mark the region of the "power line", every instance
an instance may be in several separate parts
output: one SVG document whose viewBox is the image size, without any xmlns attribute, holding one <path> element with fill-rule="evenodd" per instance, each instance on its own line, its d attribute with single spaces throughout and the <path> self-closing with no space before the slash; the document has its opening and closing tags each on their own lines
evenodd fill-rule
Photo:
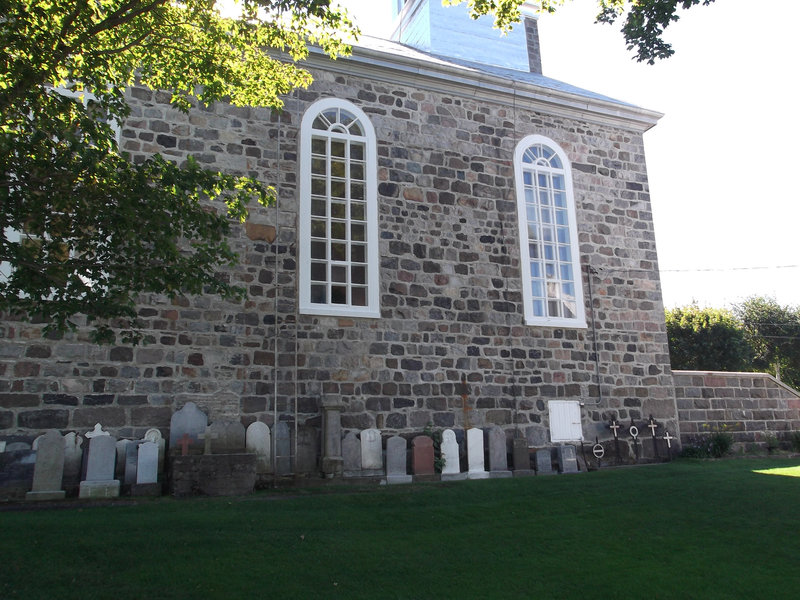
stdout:
<svg viewBox="0 0 800 600">
<path fill-rule="evenodd" d="M 791 269 L 800 268 L 800 265 L 777 265 L 773 266 L 763 266 L 741 267 L 724 267 L 702 268 L 666 269 L 658 269 L 662 273 L 688 273 L 711 272 L 742 271 L 767 270 L 774 269 Z"/>
</svg>

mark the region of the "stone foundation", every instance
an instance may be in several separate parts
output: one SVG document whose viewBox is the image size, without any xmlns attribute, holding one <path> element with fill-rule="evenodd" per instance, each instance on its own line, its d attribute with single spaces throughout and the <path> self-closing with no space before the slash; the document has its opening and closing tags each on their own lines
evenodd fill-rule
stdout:
<svg viewBox="0 0 800 600">
<path fill-rule="evenodd" d="M 177 497 L 196 495 L 221 496 L 232 496 L 248 494 L 254 490 L 256 481 L 256 454 L 220 454 L 218 455 L 197 455 L 177 456 L 170 459 L 170 494 Z"/>
</svg>

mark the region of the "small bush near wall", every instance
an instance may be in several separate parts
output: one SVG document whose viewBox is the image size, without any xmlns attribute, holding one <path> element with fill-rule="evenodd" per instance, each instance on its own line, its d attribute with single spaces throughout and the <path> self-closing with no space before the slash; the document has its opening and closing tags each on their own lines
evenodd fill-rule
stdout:
<svg viewBox="0 0 800 600">
<path fill-rule="evenodd" d="M 681 453 L 681 457 L 692 458 L 722 458 L 730 453 L 734 443 L 734 439 L 732 434 L 724 430 L 722 431 L 716 431 L 706 436 L 698 437 L 685 444 Z"/>
</svg>

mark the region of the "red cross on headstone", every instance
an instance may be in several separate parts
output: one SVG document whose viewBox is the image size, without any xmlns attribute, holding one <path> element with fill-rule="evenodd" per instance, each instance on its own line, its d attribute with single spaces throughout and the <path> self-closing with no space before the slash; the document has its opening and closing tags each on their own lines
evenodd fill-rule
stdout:
<svg viewBox="0 0 800 600">
<path fill-rule="evenodd" d="M 192 439 L 187 432 L 178 440 L 178 444 L 181 448 L 181 456 L 187 456 L 189 447 L 192 443 Z"/>
</svg>

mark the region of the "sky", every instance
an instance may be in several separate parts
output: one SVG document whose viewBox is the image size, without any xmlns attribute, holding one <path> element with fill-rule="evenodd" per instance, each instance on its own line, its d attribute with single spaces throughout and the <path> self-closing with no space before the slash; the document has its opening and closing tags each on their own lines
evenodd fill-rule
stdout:
<svg viewBox="0 0 800 600">
<path fill-rule="evenodd" d="M 674 45 L 675 55 L 652 66 L 634 61 L 617 26 L 595 24 L 596 0 L 571 0 L 552 15 L 541 15 L 539 27 L 544 75 L 665 114 L 644 137 L 664 301 L 667 308 L 695 302 L 701 306 L 727 308 L 753 295 L 771 296 L 784 305 L 800 306 L 800 187 L 792 181 L 800 138 L 800 119 L 796 113 L 798 102 L 800 46 L 797 41 L 800 18 L 800 0 L 722 0 L 680 11 L 680 20 L 669 27 L 664 38 Z M 364 33 L 385 38 L 389 32 L 392 0 L 340 0 L 351 12 Z"/>
</svg>

